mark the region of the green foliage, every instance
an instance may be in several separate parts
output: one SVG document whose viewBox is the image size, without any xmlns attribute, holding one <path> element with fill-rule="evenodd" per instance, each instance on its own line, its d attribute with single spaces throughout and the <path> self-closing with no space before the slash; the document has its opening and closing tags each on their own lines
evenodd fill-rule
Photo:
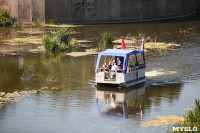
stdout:
<svg viewBox="0 0 200 133">
<path fill-rule="evenodd" d="M 11 26 L 13 23 L 13 21 L 7 10 L 2 10 L 0 13 L 0 27 L 2 27 Z"/>
<path fill-rule="evenodd" d="M 12 28 L 10 27 L 0 27 L 0 35 L 6 37 L 9 35 L 12 30 Z"/>
<path fill-rule="evenodd" d="M 96 52 L 100 52 L 105 50 L 105 44 L 101 42 L 97 45 L 99 46 L 96 48 Z"/>
<path fill-rule="evenodd" d="M 22 28 L 22 23 L 16 21 L 17 22 L 14 22 L 13 26 L 15 27 L 13 28 L 20 29 Z"/>
<path fill-rule="evenodd" d="M 28 40 L 24 39 L 13 39 L 13 43 L 14 42 L 18 44 L 23 44 L 28 42 Z"/>
<path fill-rule="evenodd" d="M 183 28 L 184 29 L 180 28 L 179 31 L 180 34 L 184 34 L 185 35 L 187 31 L 187 30 Z"/>
<path fill-rule="evenodd" d="M 69 43 L 70 46 L 73 47 L 78 47 L 79 45 L 79 44 L 75 39 L 71 39 Z"/>
<path fill-rule="evenodd" d="M 54 19 L 50 19 L 49 22 L 49 24 L 54 25 L 55 25 L 55 20 Z"/>
<path fill-rule="evenodd" d="M 69 38 L 71 31 L 69 28 L 60 28 L 55 31 L 51 31 L 46 35 L 43 37 L 43 44 L 45 49 L 52 52 L 66 51 L 69 46 L 70 38 Z"/>
<path fill-rule="evenodd" d="M 155 43 L 157 42 L 157 35 L 155 33 L 151 35 L 151 41 Z"/>
<path fill-rule="evenodd" d="M 58 51 L 59 49 L 58 48 L 58 44 L 59 42 L 56 37 L 55 37 L 51 34 L 47 35 L 46 34 L 43 38 L 43 44 L 46 50 L 51 51 Z"/>
<path fill-rule="evenodd" d="M 68 28 L 60 28 L 56 31 L 55 36 L 57 36 L 57 37 L 60 42 L 61 43 L 65 43 L 67 46 L 70 40 L 69 37 L 71 33 L 71 30 Z"/>
<path fill-rule="evenodd" d="M 187 115 L 185 116 L 185 120 L 183 124 L 177 125 L 180 127 L 191 127 L 192 130 L 193 127 L 197 127 L 199 131 L 200 127 L 200 101 L 199 99 L 195 99 L 195 102 L 196 106 L 195 106 L 193 111 L 189 111 Z M 187 131 L 175 131 L 180 133 L 184 133 Z"/>
<path fill-rule="evenodd" d="M 141 38 L 146 36 L 146 33 L 142 32 L 138 32 L 138 36 Z"/>
<path fill-rule="evenodd" d="M 113 41 L 112 36 L 110 32 L 105 32 L 101 35 L 103 43 L 107 45 L 111 45 L 112 43 L 112 39 Z"/>
<path fill-rule="evenodd" d="M 34 22 L 36 27 L 40 27 L 41 26 L 39 18 L 35 19 Z"/>
<path fill-rule="evenodd" d="M 113 47 L 112 42 L 113 39 L 111 33 L 109 32 L 103 32 L 105 33 L 101 34 L 101 39 L 99 43 L 97 48 L 96 49 L 97 52 L 103 51 L 109 48 L 112 48 Z"/>
</svg>

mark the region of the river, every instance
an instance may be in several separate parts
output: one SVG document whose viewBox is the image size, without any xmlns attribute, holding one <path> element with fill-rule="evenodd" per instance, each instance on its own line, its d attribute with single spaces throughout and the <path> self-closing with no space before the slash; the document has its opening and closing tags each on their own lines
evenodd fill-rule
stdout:
<svg viewBox="0 0 200 133">
<path fill-rule="evenodd" d="M 17 102 L 9 102 L 0 109 L 0 133 L 20 133 L 24 132 L 29 133 L 41 132 L 45 133 L 84 132 L 98 133 L 123 132 L 129 133 L 134 132 L 167 132 L 172 131 L 172 125 L 168 126 L 150 127 L 142 127 L 143 122 L 155 119 L 157 116 L 180 115 L 186 115 L 188 111 L 185 109 L 194 107 L 195 99 L 200 97 L 200 21 L 194 21 L 158 23 L 139 24 L 89 25 L 77 27 L 73 29 L 78 33 L 73 36 L 78 39 L 95 40 L 97 42 L 99 34 L 105 31 L 110 31 L 114 38 L 119 38 L 123 35 L 138 35 L 138 31 L 148 35 L 157 34 L 157 42 L 173 42 L 181 44 L 179 50 L 167 51 L 155 51 L 151 53 L 146 53 L 147 65 L 146 73 L 147 79 L 146 83 L 140 86 L 127 89 L 95 87 L 95 72 L 94 72 L 97 56 L 95 55 L 76 57 L 67 56 L 63 54 L 50 54 L 46 53 L 40 54 L 30 54 L 8 55 L 0 56 L 0 69 L 1 73 L 0 80 L 0 92 L 11 93 L 15 91 L 24 91 L 39 89 L 43 87 L 48 87 L 45 90 L 25 96 Z M 184 33 L 181 32 L 184 28 Z"/>
</svg>

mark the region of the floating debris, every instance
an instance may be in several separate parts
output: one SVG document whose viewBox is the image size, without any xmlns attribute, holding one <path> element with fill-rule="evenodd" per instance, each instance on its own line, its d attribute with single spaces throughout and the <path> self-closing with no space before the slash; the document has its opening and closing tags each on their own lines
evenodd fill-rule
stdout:
<svg viewBox="0 0 200 133">
<path fill-rule="evenodd" d="M 174 124 L 181 124 L 183 123 L 185 119 L 184 120 L 184 116 L 178 115 L 171 115 L 167 116 L 158 116 L 157 119 L 159 120 L 152 120 L 144 122 L 143 123 L 141 126 L 142 127 L 157 126 L 162 126 Z"/>
<path fill-rule="evenodd" d="M 195 109 L 193 108 L 184 108 L 184 110 L 186 110 L 191 111 Z"/>
</svg>

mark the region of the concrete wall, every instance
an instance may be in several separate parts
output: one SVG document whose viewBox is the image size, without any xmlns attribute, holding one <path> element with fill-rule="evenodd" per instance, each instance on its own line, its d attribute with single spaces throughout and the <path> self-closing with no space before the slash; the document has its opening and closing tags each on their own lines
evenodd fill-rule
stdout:
<svg viewBox="0 0 200 133">
<path fill-rule="evenodd" d="M 19 18 L 18 9 L 18 0 L 13 0 L 15 1 L 11 0 L 5 0 L 5 5 L 7 6 L 10 13 L 12 17 L 16 17 Z"/>
<path fill-rule="evenodd" d="M 32 16 L 33 22 L 35 19 L 39 19 L 41 22 L 45 22 L 45 0 L 31 0 L 32 2 Z"/>
<path fill-rule="evenodd" d="M 33 21 L 38 18 L 42 21 L 50 22 L 48 20 L 54 20 L 58 22 L 65 23 L 110 23 L 131 22 L 150 21 L 181 17 L 187 16 L 193 14 L 200 4 L 200 0 L 5 0 L 8 6 L 12 16 L 18 17 L 24 21 Z"/>
<path fill-rule="evenodd" d="M 84 0 L 69 0 L 46 0 L 46 20 L 53 19 L 59 22 L 72 23 L 111 23 L 130 22 L 134 22 L 164 19 L 181 17 L 185 16 L 190 15 L 195 12 L 195 11 L 200 4 L 200 0 Z"/>
<path fill-rule="evenodd" d="M 1 6 L 5 4 L 5 0 L 0 0 L 0 6 Z"/>
<path fill-rule="evenodd" d="M 16 17 L 21 19 L 22 21 L 29 22 L 36 20 L 34 19 L 38 19 L 42 22 L 45 22 L 45 0 L 5 0 L 5 5 L 8 6 L 9 11 L 12 17 Z"/>
</svg>

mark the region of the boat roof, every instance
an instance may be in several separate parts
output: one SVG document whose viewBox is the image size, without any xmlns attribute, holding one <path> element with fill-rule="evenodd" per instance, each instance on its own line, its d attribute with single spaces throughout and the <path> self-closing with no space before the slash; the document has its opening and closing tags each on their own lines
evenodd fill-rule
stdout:
<svg viewBox="0 0 200 133">
<path fill-rule="evenodd" d="M 133 50 L 119 49 L 107 49 L 106 51 L 100 52 L 99 51 L 99 55 L 115 56 L 123 56 L 136 54 L 140 53 L 144 53 L 144 50 Z"/>
<path fill-rule="evenodd" d="M 124 58 L 123 67 L 123 73 L 126 74 L 128 63 L 128 59 L 130 55 L 136 54 L 140 53 L 143 54 L 143 60 L 144 58 L 144 50 L 134 50 L 118 49 L 107 49 L 106 51 L 100 52 L 98 53 L 98 57 L 96 67 L 95 72 L 98 72 L 98 68 L 100 61 L 101 56 L 109 56 L 122 57 Z"/>
</svg>

